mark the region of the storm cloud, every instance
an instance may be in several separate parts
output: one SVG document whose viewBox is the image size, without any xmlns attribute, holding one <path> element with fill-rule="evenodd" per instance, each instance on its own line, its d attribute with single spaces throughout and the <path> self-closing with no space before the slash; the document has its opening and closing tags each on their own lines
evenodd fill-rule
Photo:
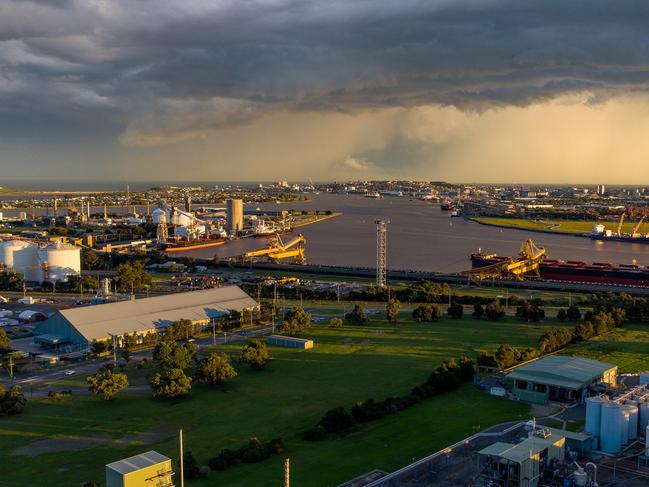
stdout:
<svg viewBox="0 0 649 487">
<path fill-rule="evenodd" d="M 617 97 L 646 93 L 649 87 L 649 38 L 646 21 L 649 16 L 649 4 L 643 1 L 473 0 L 343 0 L 321 1 L 298 0 L 218 1 L 196 0 L 78 0 L 56 1 L 3 0 L 0 4 L 0 139 L 73 140 L 77 137 L 113 140 L 117 145 L 150 147 L 178 143 L 217 131 L 252 123 L 260 118 L 288 113 L 338 113 L 347 114 L 426 106 L 453 107 L 467 113 L 534 105 L 573 95 L 586 98 L 579 103 L 600 104 Z M 394 153 L 409 141 L 394 140 L 390 145 Z M 371 153 L 372 160 L 385 158 Z"/>
</svg>

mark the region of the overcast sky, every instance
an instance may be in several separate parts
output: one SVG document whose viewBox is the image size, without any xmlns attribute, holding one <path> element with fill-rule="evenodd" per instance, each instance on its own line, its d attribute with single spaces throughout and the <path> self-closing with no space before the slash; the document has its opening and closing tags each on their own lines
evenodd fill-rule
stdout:
<svg viewBox="0 0 649 487">
<path fill-rule="evenodd" d="M 489 0 L 190 0 L 0 0 L 0 177 L 144 180 L 307 180 L 406 178 L 459 181 L 649 183 L 649 1 Z"/>
</svg>

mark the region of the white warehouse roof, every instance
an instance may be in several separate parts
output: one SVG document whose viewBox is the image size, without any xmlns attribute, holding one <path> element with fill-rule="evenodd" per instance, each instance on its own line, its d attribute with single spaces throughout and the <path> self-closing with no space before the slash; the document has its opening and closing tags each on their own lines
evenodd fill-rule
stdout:
<svg viewBox="0 0 649 487">
<path fill-rule="evenodd" d="M 112 336 L 120 336 L 126 333 L 141 332 L 167 326 L 181 319 L 188 319 L 194 321 L 204 321 L 216 318 L 232 310 L 239 311 L 256 307 L 258 303 L 237 286 L 227 286 L 225 287 L 180 293 L 147 298 L 61 310 L 39 326 L 37 332 L 61 334 L 61 330 L 50 330 L 50 321 L 55 322 L 63 318 L 87 341 L 108 339 Z"/>
</svg>

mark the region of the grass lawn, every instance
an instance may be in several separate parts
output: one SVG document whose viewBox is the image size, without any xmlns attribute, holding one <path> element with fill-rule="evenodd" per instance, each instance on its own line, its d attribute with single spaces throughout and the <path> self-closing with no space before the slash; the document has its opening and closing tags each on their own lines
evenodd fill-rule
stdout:
<svg viewBox="0 0 649 487">
<path fill-rule="evenodd" d="M 623 327 L 615 329 L 605 335 L 594 338 L 588 341 L 573 345 L 566 349 L 564 353 L 617 364 L 621 373 L 630 373 L 649 370 L 649 324 L 627 324 Z"/>
<path fill-rule="evenodd" d="M 458 321 L 447 319 L 435 324 L 417 324 L 406 318 L 396 326 L 377 320 L 364 327 L 347 326 L 336 330 L 316 326 L 308 334 L 316 343 L 314 350 L 300 351 L 271 347 L 272 360 L 264 371 L 256 372 L 238 365 L 239 376 L 223 390 L 200 385 L 194 387 L 190 396 L 182 400 L 156 400 L 148 394 L 129 393 L 118 397 L 114 403 L 105 403 L 93 396 L 80 396 L 54 403 L 46 399 L 30 403 L 24 414 L 0 419 L 0 455 L 2 467 L 0 486 L 37 485 L 77 485 L 88 478 L 104 482 L 104 464 L 152 448 L 176 459 L 176 440 L 171 436 L 180 426 L 185 430 L 186 448 L 194 453 L 203 465 L 223 448 L 238 448 L 254 435 L 264 441 L 281 435 L 286 441 L 294 483 L 303 486 L 334 485 L 375 468 L 393 470 L 469 435 L 477 428 L 527 416 L 527 406 L 480 393 L 468 384 L 456 392 L 430 399 L 403 412 L 364 426 L 344 437 L 315 443 L 303 442 L 299 436 L 301 431 L 314 425 L 326 410 L 341 405 L 348 407 L 368 397 L 379 399 L 405 393 L 424 380 L 443 359 L 493 349 L 503 341 L 519 347 L 534 345 L 541 334 L 557 323 L 520 323 L 512 317 L 496 323 L 465 318 Z M 225 472 L 212 472 L 208 479 L 189 483 L 196 486 L 219 485 L 238 486 L 281 485 L 283 455 L 279 455 L 259 464 L 238 466 Z M 34 441 L 57 437 L 99 438 L 101 443 L 79 451 L 53 451 L 33 457 L 13 456 L 11 452 Z M 152 431 L 162 432 L 152 444 L 143 444 L 136 435 Z M 234 355 L 240 351 L 241 343 L 216 347 Z"/>
<path fill-rule="evenodd" d="M 477 217 L 473 220 L 483 223 L 500 226 L 528 230 L 581 234 L 590 233 L 596 224 L 602 224 L 607 228 L 613 230 L 617 229 L 618 221 L 594 221 L 590 220 L 586 221 L 558 220 L 533 220 L 510 218 L 488 217 Z M 630 233 L 637 222 L 625 222 L 623 226 L 623 232 Z M 641 233 L 646 233 L 646 223 L 640 229 Z"/>
</svg>

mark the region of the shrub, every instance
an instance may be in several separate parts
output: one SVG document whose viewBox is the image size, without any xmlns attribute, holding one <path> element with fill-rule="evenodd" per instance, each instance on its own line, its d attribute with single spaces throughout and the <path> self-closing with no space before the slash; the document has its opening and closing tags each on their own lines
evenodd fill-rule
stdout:
<svg viewBox="0 0 649 487">
<path fill-rule="evenodd" d="M 368 320 L 367 316 L 361 306 L 357 304 L 354 307 L 351 312 L 345 315 L 345 319 L 349 322 L 353 324 L 361 325 L 366 324 Z"/>
<path fill-rule="evenodd" d="M 318 425 L 322 426 L 327 433 L 342 432 L 351 429 L 354 425 L 354 418 L 342 407 L 338 407 L 331 410 L 327 411 L 318 424 Z"/>
<path fill-rule="evenodd" d="M 343 321 L 339 318 L 331 318 L 329 321 L 328 326 L 331 328 L 341 328 L 343 325 Z"/>
<path fill-rule="evenodd" d="M 456 302 L 454 302 L 448 307 L 447 312 L 447 314 L 453 319 L 461 319 L 463 316 L 464 311 L 464 307 L 460 304 Z"/>
<path fill-rule="evenodd" d="M 326 435 L 326 432 L 323 426 L 318 425 L 318 426 L 309 429 L 303 432 L 302 438 L 307 441 L 319 441 L 325 439 Z"/>
<path fill-rule="evenodd" d="M 265 366 L 269 358 L 269 354 L 268 349 L 265 343 L 258 339 L 254 339 L 247 342 L 249 343 L 242 348 L 239 361 L 242 363 L 248 363 L 253 370 L 262 370 Z"/>
</svg>

